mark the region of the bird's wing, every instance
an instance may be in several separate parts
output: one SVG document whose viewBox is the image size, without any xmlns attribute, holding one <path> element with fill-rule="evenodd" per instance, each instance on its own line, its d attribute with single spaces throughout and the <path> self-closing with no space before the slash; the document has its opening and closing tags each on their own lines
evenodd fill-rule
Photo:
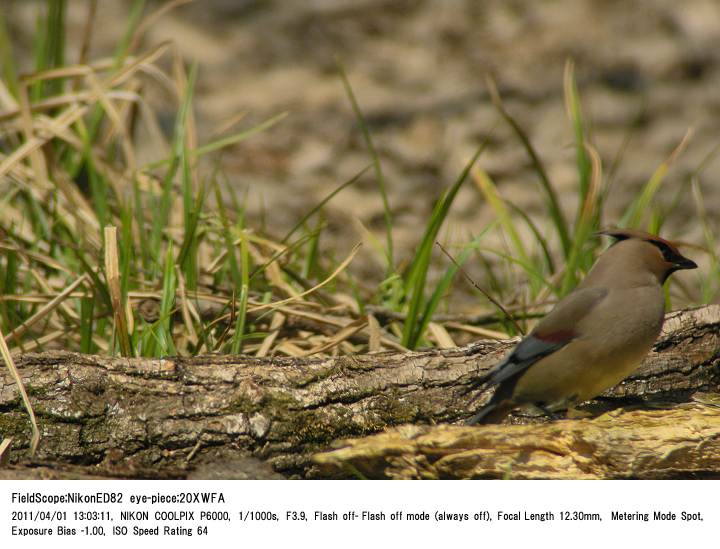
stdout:
<svg viewBox="0 0 720 549">
<path fill-rule="evenodd" d="M 578 323 L 609 294 L 607 288 L 587 288 L 577 290 L 558 303 L 554 309 L 538 324 L 531 334 L 525 337 L 503 361 L 491 369 L 482 380 L 482 384 L 496 385 L 524 371 L 533 364 L 564 347 L 580 335 L 577 331 Z"/>
</svg>

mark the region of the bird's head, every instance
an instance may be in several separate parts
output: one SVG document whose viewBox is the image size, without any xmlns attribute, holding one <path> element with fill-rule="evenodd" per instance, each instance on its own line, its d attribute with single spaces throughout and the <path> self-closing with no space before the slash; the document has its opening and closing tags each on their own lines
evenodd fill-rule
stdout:
<svg viewBox="0 0 720 549">
<path fill-rule="evenodd" d="M 677 243 L 643 231 L 632 229 L 606 229 L 599 233 L 616 239 L 615 243 L 611 248 L 614 260 L 622 264 L 628 269 L 643 270 L 651 272 L 661 285 L 674 272 L 678 270 L 698 268 L 696 263 L 679 252 Z"/>
</svg>

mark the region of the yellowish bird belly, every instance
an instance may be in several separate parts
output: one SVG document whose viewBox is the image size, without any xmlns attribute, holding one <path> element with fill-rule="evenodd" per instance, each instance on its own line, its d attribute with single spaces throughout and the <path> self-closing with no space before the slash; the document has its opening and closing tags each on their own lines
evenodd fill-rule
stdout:
<svg viewBox="0 0 720 549">
<path fill-rule="evenodd" d="M 565 347 L 532 365 L 518 380 L 514 388 L 512 399 L 516 404 L 540 404 L 549 410 L 560 409 L 595 397 L 618 383 L 634 371 L 652 347 L 662 327 L 663 315 L 663 300 L 657 294 L 660 289 L 649 288 L 643 290 L 646 295 L 637 296 L 638 288 L 633 295 L 615 294 L 613 301 L 639 304 L 632 307 L 627 305 L 618 307 L 618 303 L 610 303 L 594 312 L 597 316 L 593 320 L 594 326 L 603 326 L 601 330 L 579 325 L 578 330 L 586 335 L 573 341 Z"/>
</svg>

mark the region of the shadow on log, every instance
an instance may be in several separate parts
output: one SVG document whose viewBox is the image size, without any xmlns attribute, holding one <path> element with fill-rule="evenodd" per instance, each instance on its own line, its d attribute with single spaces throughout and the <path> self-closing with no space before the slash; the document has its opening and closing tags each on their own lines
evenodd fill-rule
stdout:
<svg viewBox="0 0 720 549">
<path fill-rule="evenodd" d="M 404 353 L 391 352 L 323 359 L 257 358 L 242 356 L 208 356 L 191 358 L 139 359 L 108 358 L 60 352 L 18 355 L 17 364 L 36 412 L 43 437 L 33 462 L 28 455 L 30 428 L 15 385 L 6 369 L 0 377 L 0 437 L 14 437 L 9 468 L 0 469 L 0 478 L 63 476 L 70 479 L 91 476 L 143 478 L 254 478 L 346 476 L 357 463 L 355 456 L 340 466 L 337 452 L 313 462 L 312 456 L 342 444 L 357 450 L 384 439 L 391 445 L 418 435 L 429 441 L 446 436 L 493 441 L 497 462 L 455 459 L 456 475 L 433 469 L 431 476 L 503 476 L 509 465 L 517 473 L 527 451 L 500 441 L 518 436 L 513 425 L 478 428 L 410 426 L 359 442 L 338 441 L 375 434 L 391 426 L 458 422 L 470 417 L 490 394 L 471 402 L 475 394 L 465 394 L 470 381 L 494 365 L 515 342 L 482 341 L 462 348 Z M 697 392 L 716 393 L 720 386 L 720 306 L 668 314 L 659 342 L 635 375 L 585 407 L 595 413 L 630 405 L 649 407 L 686 402 Z M 582 432 L 593 433 L 594 440 L 625 436 L 626 446 L 616 446 L 617 453 L 633 449 L 632 418 L 644 418 L 648 421 L 682 423 L 687 432 L 708 428 L 707 436 L 698 431 L 694 444 L 712 448 L 718 431 L 708 427 L 715 412 L 708 408 L 674 406 L 668 410 L 571 421 L 547 423 L 546 419 L 515 417 L 513 423 L 541 423 L 522 427 L 524 440 L 544 440 L 542 432 L 572 433 L 577 446 L 568 445 L 568 451 L 593 454 L 595 445 L 582 443 Z M 712 465 L 677 467 L 682 473 L 720 474 L 716 451 Z M 382 457 L 378 466 L 365 469 L 365 476 L 401 476 Z M 638 459 L 662 447 L 657 428 L 648 448 L 637 442 Z M 673 476 L 650 468 L 646 475 L 632 468 L 630 476 Z M 614 476 L 613 468 L 584 474 L 576 467 L 577 478 L 592 474 Z M 549 467 L 527 476 L 550 478 L 554 473 Z M 677 444 L 677 431 L 665 430 Z M 620 454 L 613 463 L 623 464 Z"/>
</svg>

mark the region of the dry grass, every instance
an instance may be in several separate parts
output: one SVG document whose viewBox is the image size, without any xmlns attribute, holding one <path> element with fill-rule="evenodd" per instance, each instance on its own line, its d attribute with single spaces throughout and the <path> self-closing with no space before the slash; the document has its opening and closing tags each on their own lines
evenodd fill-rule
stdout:
<svg viewBox="0 0 720 549">
<path fill-rule="evenodd" d="M 477 337 L 504 337 L 523 332 L 538 314 L 570 290 L 591 264 L 602 245 L 590 237 L 602 221 L 602 203 L 610 181 L 603 179 L 599 158 L 586 135 L 571 63 L 564 79 L 568 115 L 576 136 L 580 205 L 573 227 L 558 206 L 555 190 L 527 136 L 506 109 L 493 82 L 489 82 L 490 95 L 502 120 L 511 125 L 534 165 L 560 252 L 554 251 L 553 241 L 503 197 L 489 175 L 471 162 L 438 203 L 409 266 L 396 266 L 392 249 L 392 220 L 381 164 L 348 77 L 340 73 L 360 124 L 385 206 L 387 243 L 378 247 L 387 264 L 387 280 L 378 288 L 366 288 L 346 270 L 358 248 L 338 262 L 317 248 L 323 224 L 309 224 L 325 204 L 364 173 L 342 183 L 281 238 L 247 225 L 243 203 L 216 170 L 221 152 L 261 131 L 277 131 L 283 112 L 258 125 L 230 131 L 243 121 L 244 113 L 231 114 L 212 142 L 200 144 L 193 112 L 196 67 L 186 67 L 171 42 L 140 50 L 144 32 L 156 18 L 186 1 L 176 0 L 143 17 L 143 2 L 134 3 L 125 35 L 112 59 L 88 59 L 96 5 L 90 1 L 80 55 L 76 60 L 60 59 L 39 47 L 38 70 L 27 74 L 6 73 L 0 83 L 0 273 L 0 320 L 11 352 L 58 348 L 133 356 L 238 352 L 261 355 L 321 356 L 433 345 L 445 347 Z M 456 193 L 468 173 L 496 213 L 497 222 L 485 230 L 501 231 L 508 245 L 502 250 L 481 247 L 482 233 L 457 253 L 457 262 L 444 260 L 446 271 L 436 288 L 429 287 L 427 276 L 435 241 Z M 473 319 L 436 314 L 463 262 L 474 256 L 487 265 L 488 287 L 476 284 L 480 301 L 487 299 L 487 309 Z M 652 177 L 627 212 L 627 224 L 658 230 L 663 222 L 652 210 L 652 201 L 674 159 L 688 143 L 689 134 Z M 178 111 L 172 135 L 165 135 L 147 96 L 162 94 Z M 37 40 L 41 44 L 65 40 L 64 31 L 48 16 Z M 713 246 L 713 223 L 704 212 L 699 186 L 692 188 L 705 225 L 707 246 Z M 524 284 L 497 283 L 492 264 L 501 264 Z M 703 278 L 702 301 L 713 300 L 718 291 L 718 281 Z M 517 226 L 530 223 L 537 240 L 522 242 Z M 139 161 L 152 151 L 152 162 Z M 713 254 L 712 273 L 719 265 Z"/>
<path fill-rule="evenodd" d="M 393 218 L 380 159 L 347 75 L 339 72 L 360 127 L 384 205 L 386 242 L 375 245 L 387 268 L 385 282 L 372 288 L 353 278 L 348 269 L 358 250 L 357 245 L 339 262 L 318 246 L 323 229 L 321 210 L 336 194 L 356 182 L 368 169 L 341 183 L 281 237 L 247 225 L 243 202 L 218 170 L 222 152 L 262 131 L 276 131 L 286 113 L 280 113 L 255 126 L 232 130 L 243 123 L 245 112 L 231 114 L 209 143 L 200 143 L 193 109 L 197 67 L 186 65 L 171 42 L 142 50 L 143 33 L 158 17 L 189 0 L 175 0 L 144 16 L 144 1 L 136 0 L 128 16 L 127 29 L 112 58 L 88 59 L 97 3 L 90 0 L 78 60 L 63 59 L 62 49 L 46 46 L 65 43 L 61 1 L 47 0 L 49 8 L 37 35 L 36 70 L 22 75 L 5 62 L 0 87 L 0 352 L 16 381 L 33 426 L 33 452 L 40 434 L 11 353 L 57 349 L 147 357 L 241 352 L 259 357 L 282 355 L 303 357 L 414 349 L 423 346 L 451 347 L 478 338 L 503 338 L 522 333 L 586 273 L 603 245 L 591 236 L 603 223 L 603 207 L 617 166 L 606 177 L 585 128 L 572 63 L 568 63 L 564 83 L 568 116 L 575 140 L 579 205 L 574 224 L 559 207 L 556 190 L 527 135 L 507 110 L 492 80 L 487 84 L 500 121 L 510 126 L 535 169 L 548 223 L 538 228 L 476 163 L 485 143 L 437 201 L 409 264 L 397 264 L 393 249 Z M 469 178 L 494 211 L 495 221 L 454 254 L 436 285 L 427 281 L 436 241 L 458 191 Z M 720 148 L 713 151 L 689 180 L 711 261 L 696 290 L 674 283 L 668 298 L 680 295 L 684 303 L 716 301 L 720 286 L 720 269 L 715 242 L 716 221 L 707 214 L 697 176 Z M 671 210 L 657 210 L 653 201 L 670 167 L 691 139 L 689 131 L 628 207 L 621 224 L 659 232 Z M 437 314 L 465 261 L 473 258 L 486 268 L 475 295 L 486 307 L 471 317 Z M 177 111 L 172 134 L 165 134 L 148 96 L 162 96 Z M 501 249 L 486 248 L 482 239 L 488 231 L 498 231 L 506 245 Z M 0 15 L 0 48 L 10 48 L 11 42 Z M 526 225 L 534 238 L 522 240 L 518 227 Z M 0 462 L 11 441 L 0 444 Z M 0 58 L 13 60 L 9 49 Z"/>
</svg>

